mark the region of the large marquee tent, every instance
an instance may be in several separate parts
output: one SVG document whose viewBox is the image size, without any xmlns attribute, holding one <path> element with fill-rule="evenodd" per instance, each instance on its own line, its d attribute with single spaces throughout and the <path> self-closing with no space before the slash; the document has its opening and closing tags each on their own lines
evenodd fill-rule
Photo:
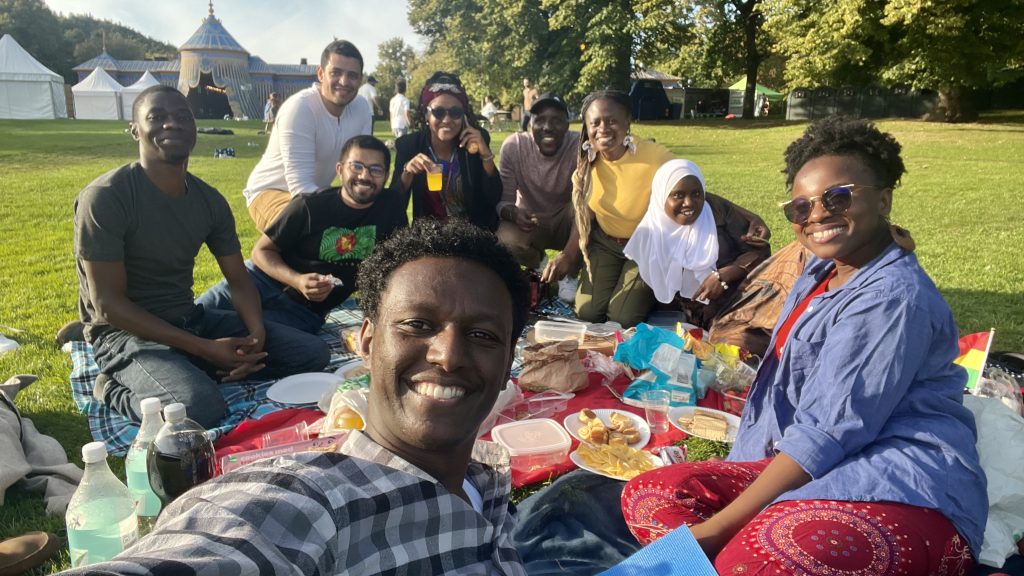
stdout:
<svg viewBox="0 0 1024 576">
<path fill-rule="evenodd" d="M 67 118 L 67 113 L 63 78 L 45 67 L 19 45 L 11 35 L 5 33 L 0 40 L 0 119 L 44 119 Z"/>
<path fill-rule="evenodd" d="M 121 119 L 120 96 L 123 87 L 106 72 L 101 68 L 95 68 L 92 73 L 79 83 L 72 87 L 74 98 L 76 119 L 97 119 L 116 120 Z"/>
<path fill-rule="evenodd" d="M 121 110 L 123 120 L 132 120 L 132 108 L 136 99 L 142 91 L 151 86 L 158 85 L 161 83 L 147 70 L 139 80 L 132 84 L 123 88 L 121 92 Z"/>
</svg>

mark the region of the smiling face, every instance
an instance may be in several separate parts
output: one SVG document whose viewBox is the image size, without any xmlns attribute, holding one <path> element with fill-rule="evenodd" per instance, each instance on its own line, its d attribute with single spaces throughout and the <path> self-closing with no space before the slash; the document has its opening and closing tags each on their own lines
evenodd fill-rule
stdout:
<svg viewBox="0 0 1024 576">
<path fill-rule="evenodd" d="M 547 106 L 532 115 L 531 122 L 532 135 L 542 154 L 546 156 L 552 156 L 556 154 L 564 142 L 569 127 L 568 116 L 556 106 Z"/>
<path fill-rule="evenodd" d="M 317 77 L 320 84 L 320 95 L 331 114 L 340 115 L 341 111 L 355 98 L 362 78 L 362 65 L 358 59 L 344 56 L 336 53 L 331 53 L 326 66 L 317 68 Z"/>
<path fill-rule="evenodd" d="M 891 211 L 892 188 L 876 188 L 878 178 L 864 162 L 855 156 L 826 155 L 818 157 L 805 163 L 795 176 L 791 197 L 817 198 L 828 188 L 845 184 L 856 184 L 850 206 L 843 214 L 831 214 L 822 205 L 820 198 L 814 200 L 810 215 L 804 224 L 791 224 L 797 239 L 818 258 L 835 260 L 839 264 L 855 268 L 861 267 L 882 252 L 892 239 L 885 219 Z"/>
<path fill-rule="evenodd" d="M 461 101 L 457 98 L 449 94 L 443 94 L 432 99 L 427 106 L 427 115 L 428 127 L 435 138 L 442 142 L 453 140 L 459 138 L 464 126 L 464 117 L 457 120 L 453 118 L 450 114 L 446 114 L 443 119 L 437 119 L 430 111 L 430 109 L 437 108 L 451 109 L 452 108 L 463 108 Z"/>
<path fill-rule="evenodd" d="M 383 153 L 377 150 L 364 149 L 354 145 L 337 166 L 337 172 L 342 182 L 341 195 L 345 204 L 354 208 L 365 208 L 371 206 L 380 193 L 387 178 L 386 159 Z M 373 171 L 383 172 L 377 176 L 373 175 Z M 358 169 L 354 164 L 361 164 L 362 168 Z"/>
<path fill-rule="evenodd" d="M 665 212 L 670 219 L 681 226 L 694 224 L 699 216 L 705 204 L 704 191 L 699 179 L 691 174 L 680 179 L 669 193 L 665 203 Z"/>
<path fill-rule="evenodd" d="M 359 350 L 371 369 L 368 433 L 375 441 L 391 451 L 415 462 L 426 452 L 446 453 L 456 449 L 470 451 L 480 424 L 489 413 L 508 376 L 515 340 L 512 334 L 512 300 L 507 287 L 497 274 L 480 264 L 462 259 L 428 257 L 405 263 L 392 273 L 380 302 L 376 322 L 364 321 Z"/>
<path fill-rule="evenodd" d="M 144 161 L 180 164 L 186 162 L 196 142 L 196 126 L 194 117 L 184 96 L 176 91 L 158 91 L 143 96 L 144 100 L 137 105 L 135 117 L 131 125 L 131 135 L 139 142 L 140 158 Z"/>
<path fill-rule="evenodd" d="M 624 140 L 630 129 L 630 120 L 626 109 L 611 99 L 601 98 L 592 102 L 587 109 L 585 117 L 588 137 L 595 150 L 605 156 L 615 159 L 624 153 Z"/>
</svg>

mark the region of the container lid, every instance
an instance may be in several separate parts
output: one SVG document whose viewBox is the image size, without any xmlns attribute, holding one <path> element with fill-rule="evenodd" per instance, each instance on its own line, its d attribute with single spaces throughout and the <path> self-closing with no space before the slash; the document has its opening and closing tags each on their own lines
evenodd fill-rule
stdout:
<svg viewBox="0 0 1024 576">
<path fill-rule="evenodd" d="M 561 451 L 567 451 L 571 445 L 571 440 L 567 432 L 554 420 L 546 418 L 517 421 L 499 425 L 491 430 L 492 439 L 506 448 L 511 456 L 531 455 Z"/>
<path fill-rule="evenodd" d="M 87 463 L 93 463 L 105 460 L 108 454 L 105 446 L 103 442 L 95 441 L 83 445 L 82 450 L 82 454 L 83 462 Z"/>
<path fill-rule="evenodd" d="M 184 404 L 180 403 L 172 403 L 164 408 L 164 418 L 166 422 L 176 422 L 184 420 L 186 416 L 186 408 Z"/>
<path fill-rule="evenodd" d="M 146 398 L 141 401 L 141 410 L 142 414 L 146 414 L 159 413 L 161 410 L 161 401 L 157 398 Z"/>
</svg>

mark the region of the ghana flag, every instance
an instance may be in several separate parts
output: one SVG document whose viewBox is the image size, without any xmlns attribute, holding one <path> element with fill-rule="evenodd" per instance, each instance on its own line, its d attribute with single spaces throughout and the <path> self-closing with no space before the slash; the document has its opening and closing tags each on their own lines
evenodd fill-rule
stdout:
<svg viewBox="0 0 1024 576">
<path fill-rule="evenodd" d="M 974 389 L 980 379 L 994 335 L 994 328 L 987 333 L 983 332 L 966 335 L 959 339 L 959 350 L 960 354 L 953 362 L 966 369 L 969 374 L 965 388 Z"/>
</svg>

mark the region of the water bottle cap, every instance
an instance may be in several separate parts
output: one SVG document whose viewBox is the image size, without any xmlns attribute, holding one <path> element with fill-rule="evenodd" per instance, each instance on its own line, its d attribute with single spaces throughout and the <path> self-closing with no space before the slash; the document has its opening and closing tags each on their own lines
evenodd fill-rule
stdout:
<svg viewBox="0 0 1024 576">
<path fill-rule="evenodd" d="M 86 464 L 93 463 L 105 460 L 108 454 L 105 446 L 103 442 L 96 441 L 85 444 L 82 448 L 82 456 L 83 460 Z"/>
<path fill-rule="evenodd" d="M 184 420 L 186 416 L 186 408 L 184 404 L 180 403 L 172 403 L 164 408 L 164 418 L 166 422 L 178 422 Z"/>
<path fill-rule="evenodd" d="M 141 401 L 141 411 L 143 415 L 148 414 L 159 413 L 162 407 L 161 402 L 158 398 L 146 398 Z"/>
</svg>

